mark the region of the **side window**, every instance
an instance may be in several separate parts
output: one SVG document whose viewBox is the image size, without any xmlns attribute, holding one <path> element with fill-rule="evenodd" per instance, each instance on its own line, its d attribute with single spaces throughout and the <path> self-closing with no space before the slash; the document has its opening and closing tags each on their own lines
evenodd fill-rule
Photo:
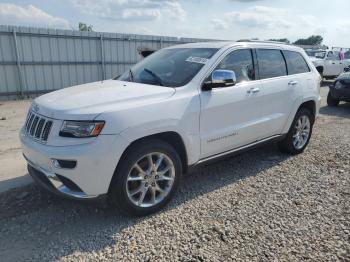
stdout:
<svg viewBox="0 0 350 262">
<path fill-rule="evenodd" d="M 216 69 L 220 69 L 231 70 L 235 72 L 237 80 L 237 84 L 238 83 L 245 81 L 250 81 L 255 79 L 255 72 L 254 70 L 252 54 L 250 49 L 242 49 L 240 50 L 236 50 L 227 55 L 220 63 L 217 67 Z"/>
<path fill-rule="evenodd" d="M 339 52 L 335 51 L 334 54 L 334 59 L 336 60 L 340 60 Z"/>
<path fill-rule="evenodd" d="M 263 79 L 277 77 L 287 75 L 286 65 L 284 59 L 280 50 L 270 49 L 257 49 L 257 54 L 259 69 L 260 78 Z"/>
<path fill-rule="evenodd" d="M 309 72 L 310 70 L 306 62 L 300 53 L 292 51 L 283 51 L 287 64 L 288 72 L 289 75 L 302 73 Z"/>
<path fill-rule="evenodd" d="M 335 59 L 333 53 L 334 52 L 329 51 L 331 52 L 328 52 L 327 57 L 328 60 L 334 60 Z"/>
</svg>

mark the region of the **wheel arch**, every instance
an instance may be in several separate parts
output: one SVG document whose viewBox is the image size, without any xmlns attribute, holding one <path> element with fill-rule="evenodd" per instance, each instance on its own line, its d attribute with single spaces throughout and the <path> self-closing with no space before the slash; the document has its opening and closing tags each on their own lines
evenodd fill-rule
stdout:
<svg viewBox="0 0 350 262">
<path fill-rule="evenodd" d="M 295 117 L 295 116 L 300 109 L 300 108 L 304 108 L 308 109 L 311 113 L 313 117 L 312 121 L 314 124 L 315 118 L 316 120 L 317 108 L 317 102 L 316 102 L 314 97 L 309 97 L 303 100 L 302 99 L 295 103 L 291 112 L 289 115 L 288 119 L 285 124 L 283 128 L 281 133 L 284 134 L 288 133 L 289 130 Z"/>
<path fill-rule="evenodd" d="M 148 140 L 153 139 L 158 139 L 163 141 L 171 145 L 176 150 L 179 155 L 181 160 L 182 168 L 183 173 L 186 173 L 188 168 L 188 154 L 185 145 L 184 141 L 179 133 L 178 133 L 174 131 L 165 131 L 167 132 L 162 132 L 153 134 L 138 138 L 133 141 L 126 147 L 121 156 L 116 166 L 115 171 L 112 177 L 110 184 L 111 185 L 114 178 L 123 160 L 127 157 L 128 153 L 131 148 L 139 143 L 142 143 Z M 109 190 L 111 189 L 109 185 Z"/>
<path fill-rule="evenodd" d="M 304 102 L 299 106 L 299 107 L 297 111 L 298 112 L 301 108 L 305 108 L 305 109 L 309 110 L 313 118 L 312 121 L 313 124 L 315 122 L 316 114 L 316 102 L 313 100 L 308 100 Z"/>
</svg>

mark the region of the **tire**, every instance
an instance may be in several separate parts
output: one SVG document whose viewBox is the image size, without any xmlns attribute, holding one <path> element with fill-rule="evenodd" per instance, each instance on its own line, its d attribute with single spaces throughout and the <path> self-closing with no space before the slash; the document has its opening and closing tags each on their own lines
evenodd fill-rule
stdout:
<svg viewBox="0 0 350 262">
<path fill-rule="evenodd" d="M 327 105 L 331 107 L 334 107 L 339 105 L 340 101 L 332 97 L 331 93 L 329 92 L 327 96 Z"/>
<path fill-rule="evenodd" d="M 126 151 L 117 167 L 110 186 L 109 194 L 109 198 L 113 204 L 117 206 L 122 212 L 135 216 L 144 216 L 158 211 L 170 201 L 174 194 L 180 182 L 182 174 L 182 165 L 180 157 L 174 148 L 164 141 L 156 139 L 148 139 L 133 145 Z M 156 171 L 157 161 L 160 162 Z"/>
<path fill-rule="evenodd" d="M 296 114 L 291 126 L 286 136 L 283 140 L 278 143 L 279 148 L 282 152 L 294 155 L 302 153 L 307 146 L 310 140 L 312 134 L 313 122 L 313 118 L 311 113 L 308 109 L 304 108 L 300 108 Z M 300 124 L 299 120 L 304 121 L 301 119 L 305 119 L 305 117 L 308 121 L 309 125 L 308 133 L 307 137 L 303 135 L 306 133 L 306 128 L 302 131 L 298 131 L 298 125 Z M 300 137 L 304 138 L 303 139 L 303 143 L 297 144 L 295 144 L 295 140 Z M 298 133 L 299 135 L 296 134 Z"/>
</svg>

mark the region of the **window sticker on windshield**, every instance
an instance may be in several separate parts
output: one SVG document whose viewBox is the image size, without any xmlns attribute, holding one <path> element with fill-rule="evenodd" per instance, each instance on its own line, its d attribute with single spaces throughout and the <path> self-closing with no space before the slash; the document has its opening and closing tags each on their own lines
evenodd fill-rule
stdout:
<svg viewBox="0 0 350 262">
<path fill-rule="evenodd" d="M 184 61 L 196 63 L 205 64 L 208 60 L 207 58 L 195 57 L 191 57 L 193 56 L 189 57 Z"/>
</svg>

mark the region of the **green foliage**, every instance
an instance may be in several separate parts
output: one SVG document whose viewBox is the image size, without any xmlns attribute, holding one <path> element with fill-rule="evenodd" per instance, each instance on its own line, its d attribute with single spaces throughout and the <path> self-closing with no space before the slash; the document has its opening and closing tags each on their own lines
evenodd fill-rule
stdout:
<svg viewBox="0 0 350 262">
<path fill-rule="evenodd" d="M 272 41 L 281 42 L 285 43 L 290 44 L 290 40 L 286 38 L 282 38 L 280 39 L 270 39 L 267 41 Z"/>
<path fill-rule="evenodd" d="M 298 40 L 294 42 L 294 44 L 299 45 L 320 45 L 322 43 L 323 39 L 323 37 L 319 35 L 313 35 L 309 37 L 304 39 L 298 39 Z"/>
<path fill-rule="evenodd" d="M 93 30 L 93 26 L 91 25 L 88 26 L 87 24 L 80 22 L 79 23 L 79 31 L 83 31 L 92 32 Z"/>
</svg>

